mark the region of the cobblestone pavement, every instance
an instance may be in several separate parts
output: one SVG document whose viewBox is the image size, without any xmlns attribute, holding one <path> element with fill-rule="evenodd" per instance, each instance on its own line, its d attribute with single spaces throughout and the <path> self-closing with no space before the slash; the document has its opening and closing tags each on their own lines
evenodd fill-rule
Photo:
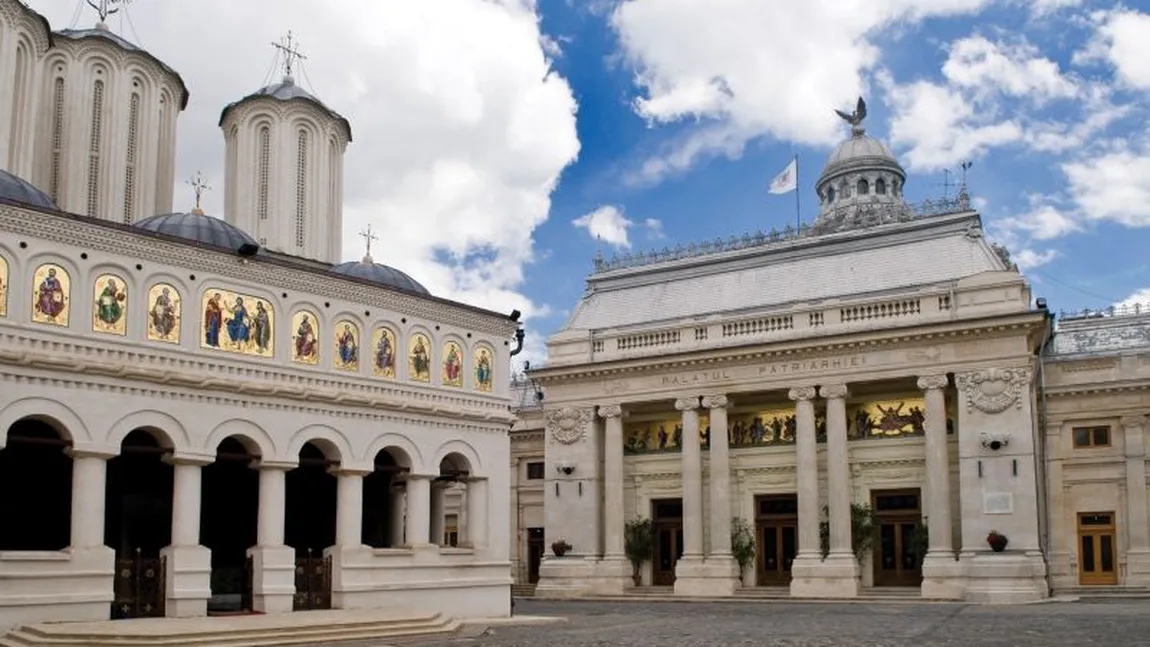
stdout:
<svg viewBox="0 0 1150 647">
<path fill-rule="evenodd" d="M 829 647 L 948 647 L 1109 646 L 1150 646 L 1150 600 L 1054 603 L 1019 606 L 991 606 L 947 604 L 880 603 L 706 602 L 550 602 L 525 600 L 516 602 L 516 614 L 568 617 L 570 622 L 558 625 L 496 628 L 478 638 L 429 643 L 427 647 L 463 646 L 488 647 L 696 647 L 709 646 Z"/>
</svg>

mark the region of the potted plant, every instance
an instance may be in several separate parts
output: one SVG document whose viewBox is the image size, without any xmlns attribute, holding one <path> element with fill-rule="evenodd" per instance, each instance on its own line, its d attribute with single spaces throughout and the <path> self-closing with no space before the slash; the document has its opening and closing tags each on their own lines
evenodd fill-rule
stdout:
<svg viewBox="0 0 1150 647">
<path fill-rule="evenodd" d="M 642 582 L 641 575 L 642 564 L 652 558 L 654 550 L 654 537 L 652 520 L 643 518 L 636 518 L 626 523 L 624 537 L 624 551 L 632 567 L 632 578 L 635 586 L 640 586 Z"/>
<path fill-rule="evenodd" d="M 1005 535 L 996 530 L 992 529 L 987 536 L 987 542 L 994 552 L 1003 552 L 1008 544 L 1009 540 Z"/>
<path fill-rule="evenodd" d="M 755 538 L 749 523 L 740 517 L 732 518 L 731 545 L 732 554 L 738 565 L 738 574 L 740 583 L 743 583 L 745 570 L 754 563 L 755 555 Z"/>
<path fill-rule="evenodd" d="M 564 538 L 560 538 L 551 544 L 552 550 L 556 557 L 563 557 L 566 553 L 572 549 L 572 545 Z"/>
</svg>

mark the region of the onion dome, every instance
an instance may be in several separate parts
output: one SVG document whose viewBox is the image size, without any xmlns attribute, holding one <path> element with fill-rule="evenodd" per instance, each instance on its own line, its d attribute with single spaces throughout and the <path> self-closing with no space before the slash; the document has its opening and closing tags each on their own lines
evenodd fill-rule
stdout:
<svg viewBox="0 0 1150 647">
<path fill-rule="evenodd" d="M 292 101 L 300 101 L 310 103 L 327 114 L 344 128 L 348 142 L 352 141 L 350 124 L 348 120 L 327 106 L 316 97 L 295 83 L 293 77 L 285 75 L 281 81 L 261 88 L 241 99 L 227 105 L 220 114 L 219 125 L 223 125 L 229 113 L 237 107 L 249 101 L 261 98 L 269 98 L 285 102 Z"/>
<path fill-rule="evenodd" d="M 247 233 L 221 219 L 205 215 L 197 209 L 189 213 L 174 213 L 157 215 L 138 221 L 134 226 L 143 230 L 167 235 L 250 255 L 259 249 L 259 244 Z"/>
<path fill-rule="evenodd" d="M 48 195 L 38 189 L 30 183 L 17 176 L 6 171 L 0 169 L 0 199 L 3 199 L 35 207 L 54 210 L 58 210 L 57 205 Z"/>
<path fill-rule="evenodd" d="M 343 263 L 332 268 L 332 273 L 363 280 L 422 295 L 431 296 L 430 292 L 423 286 L 405 273 L 395 268 L 374 262 L 369 254 L 360 261 L 352 261 Z"/>
</svg>

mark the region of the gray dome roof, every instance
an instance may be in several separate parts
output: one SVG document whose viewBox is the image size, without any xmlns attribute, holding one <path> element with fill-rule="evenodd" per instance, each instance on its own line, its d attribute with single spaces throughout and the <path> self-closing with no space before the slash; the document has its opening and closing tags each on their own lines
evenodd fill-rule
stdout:
<svg viewBox="0 0 1150 647">
<path fill-rule="evenodd" d="M 888 147 L 880 141 L 865 134 L 861 129 L 857 129 L 850 138 L 840 143 L 830 156 L 820 178 L 820 182 L 834 175 L 866 169 L 881 168 L 895 172 L 905 179 L 905 172 Z"/>
<path fill-rule="evenodd" d="M 360 261 L 345 262 L 332 268 L 332 272 L 345 276 L 356 278 L 400 289 L 406 291 L 424 295 L 431 296 L 427 289 L 402 271 L 391 267 L 373 262 L 369 256 Z"/>
<path fill-rule="evenodd" d="M 103 25 L 98 25 L 97 27 L 88 29 L 66 29 L 55 32 L 55 35 L 62 36 L 73 40 L 92 39 L 103 39 L 126 51 L 136 53 L 149 59 L 167 73 L 175 77 L 181 87 L 180 110 L 186 109 L 189 98 L 189 91 L 181 76 L 172 68 L 147 51 L 113 32 Z"/>
<path fill-rule="evenodd" d="M 57 206 L 49 196 L 21 178 L 4 170 L 0 170 L 0 198 L 26 204 L 32 206 L 54 210 L 58 210 Z"/>
<path fill-rule="evenodd" d="M 311 103 L 326 113 L 333 119 L 341 123 L 346 130 L 348 141 L 352 140 L 350 124 L 347 119 L 328 107 L 316 97 L 296 84 L 291 77 L 285 77 L 281 82 L 266 86 L 243 98 L 226 106 L 221 113 L 218 125 L 222 126 L 229 112 L 236 107 L 247 101 L 263 97 L 272 98 L 281 101 L 301 100 Z"/>
<path fill-rule="evenodd" d="M 148 231 L 164 234 L 234 251 L 238 251 L 243 245 L 252 245 L 259 247 L 258 243 L 245 232 L 221 219 L 198 213 L 172 213 L 153 216 L 135 223 L 135 227 Z"/>
</svg>

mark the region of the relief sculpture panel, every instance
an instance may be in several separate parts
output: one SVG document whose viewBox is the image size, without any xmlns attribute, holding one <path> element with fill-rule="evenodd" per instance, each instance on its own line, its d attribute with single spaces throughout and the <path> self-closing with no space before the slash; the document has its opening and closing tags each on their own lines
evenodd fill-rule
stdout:
<svg viewBox="0 0 1150 647">
<path fill-rule="evenodd" d="M 202 304 L 204 336 L 201 342 L 202 347 L 249 355 L 264 357 L 273 357 L 274 311 L 265 300 L 223 289 L 210 289 L 205 291 Z"/>
</svg>

